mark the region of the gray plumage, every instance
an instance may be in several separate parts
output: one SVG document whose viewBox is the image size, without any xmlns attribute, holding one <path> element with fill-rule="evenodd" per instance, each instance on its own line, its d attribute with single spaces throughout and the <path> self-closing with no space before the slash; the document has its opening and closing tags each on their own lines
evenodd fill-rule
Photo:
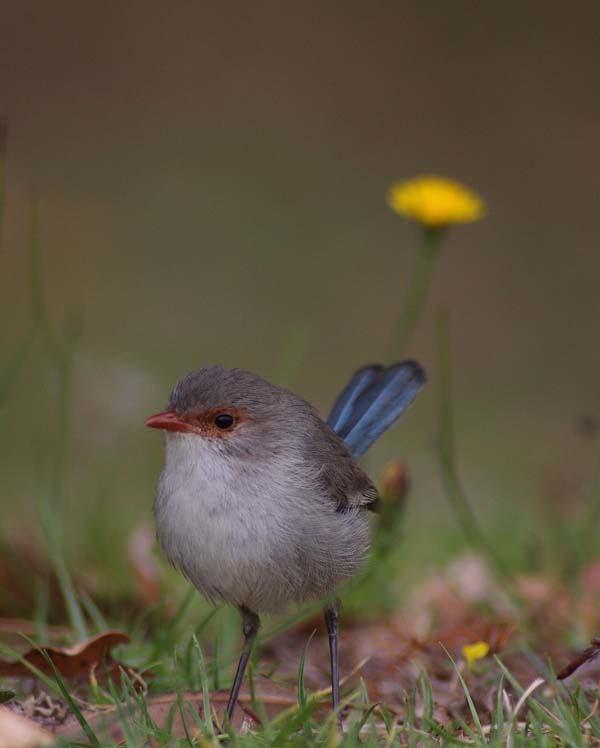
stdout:
<svg viewBox="0 0 600 748">
<path fill-rule="evenodd" d="M 158 483 L 155 512 L 159 542 L 170 559 L 209 600 L 220 600 L 257 612 L 281 611 L 288 604 L 326 595 L 355 573 L 367 554 L 370 534 L 366 509 L 377 500 L 377 490 L 343 443 L 308 402 L 294 394 L 244 370 L 213 366 L 188 374 L 173 388 L 168 409 L 176 413 L 203 412 L 218 408 L 239 409 L 247 415 L 237 428 L 222 438 L 166 431 L 166 462 Z"/>
</svg>

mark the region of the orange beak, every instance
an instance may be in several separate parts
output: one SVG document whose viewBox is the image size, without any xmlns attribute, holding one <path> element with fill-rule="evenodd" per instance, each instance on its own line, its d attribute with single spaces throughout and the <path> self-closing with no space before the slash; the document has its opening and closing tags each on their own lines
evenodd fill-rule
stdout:
<svg viewBox="0 0 600 748">
<path fill-rule="evenodd" d="M 169 411 L 165 411 L 152 416 L 145 421 L 145 425 L 152 428 L 156 428 L 168 431 L 189 433 L 194 430 L 192 425 L 181 419 L 175 412 Z"/>
</svg>

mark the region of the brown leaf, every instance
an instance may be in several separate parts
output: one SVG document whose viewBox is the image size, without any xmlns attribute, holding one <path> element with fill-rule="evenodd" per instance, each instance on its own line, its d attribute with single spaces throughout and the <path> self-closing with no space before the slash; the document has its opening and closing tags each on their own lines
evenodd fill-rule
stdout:
<svg viewBox="0 0 600 748">
<path fill-rule="evenodd" d="M 62 676 L 79 677 L 87 677 L 91 670 L 106 661 L 107 667 L 115 663 L 110 656 L 109 651 L 112 647 L 129 641 L 129 637 L 125 632 L 113 630 L 105 632 L 73 646 L 65 648 L 51 647 L 43 647 Z M 31 672 L 23 662 L 0 662 L 0 675 L 10 677 L 31 676 Z M 41 671 L 46 674 L 52 674 L 52 670 L 39 648 L 30 650 L 22 658 Z"/>
<path fill-rule="evenodd" d="M 55 740 L 52 734 L 42 728 L 30 719 L 17 714 L 6 706 L 0 706 L 0 748 L 33 748 L 33 746 L 40 746 L 54 744 Z"/>
</svg>

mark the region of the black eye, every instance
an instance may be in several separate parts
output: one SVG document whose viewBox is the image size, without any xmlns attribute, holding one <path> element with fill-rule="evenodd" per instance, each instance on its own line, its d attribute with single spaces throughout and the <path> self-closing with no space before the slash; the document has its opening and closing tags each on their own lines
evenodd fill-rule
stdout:
<svg viewBox="0 0 600 748">
<path fill-rule="evenodd" d="M 234 424 L 235 420 L 233 416 L 229 414 L 219 414 L 214 418 L 214 422 L 217 428 L 224 430 L 231 428 Z"/>
</svg>

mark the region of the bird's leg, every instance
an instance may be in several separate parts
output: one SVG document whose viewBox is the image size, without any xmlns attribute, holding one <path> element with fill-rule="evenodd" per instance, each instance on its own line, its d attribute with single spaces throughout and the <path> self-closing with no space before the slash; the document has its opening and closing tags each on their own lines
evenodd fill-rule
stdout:
<svg viewBox="0 0 600 748">
<path fill-rule="evenodd" d="M 340 606 L 339 600 L 333 600 L 325 607 L 324 616 L 328 634 L 329 642 L 331 670 L 332 700 L 334 710 L 338 709 L 340 703 L 339 682 L 338 634 L 339 630 Z"/>
<path fill-rule="evenodd" d="M 244 638 L 244 643 L 234 680 L 230 693 L 226 711 L 229 720 L 232 719 L 241 686 L 246 668 L 256 636 L 260 627 L 260 620 L 257 614 L 244 607 L 240 607 L 240 612 L 242 617 L 242 621 Z"/>
</svg>

